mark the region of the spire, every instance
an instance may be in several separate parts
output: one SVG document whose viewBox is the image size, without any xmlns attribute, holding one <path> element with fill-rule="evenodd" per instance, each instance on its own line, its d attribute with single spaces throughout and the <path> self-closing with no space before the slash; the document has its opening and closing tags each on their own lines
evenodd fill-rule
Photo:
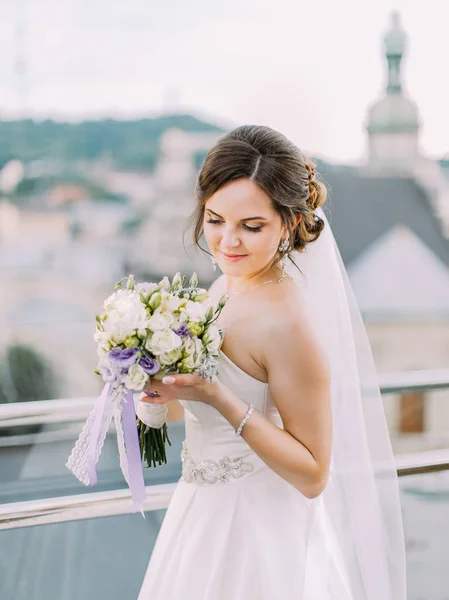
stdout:
<svg viewBox="0 0 449 600">
<path fill-rule="evenodd" d="M 388 76 L 387 93 L 392 94 L 401 94 L 402 89 L 401 78 L 401 61 L 403 56 L 406 43 L 406 35 L 401 23 L 399 12 L 395 11 L 391 14 L 391 20 L 390 27 L 384 37 L 386 56 L 388 63 Z"/>
</svg>

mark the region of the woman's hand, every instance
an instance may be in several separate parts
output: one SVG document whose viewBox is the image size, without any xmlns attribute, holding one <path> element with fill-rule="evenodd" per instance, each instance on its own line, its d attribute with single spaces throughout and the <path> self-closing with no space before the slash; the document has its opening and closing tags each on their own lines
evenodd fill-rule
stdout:
<svg viewBox="0 0 449 600">
<path fill-rule="evenodd" d="M 196 374 L 176 374 L 164 377 L 161 381 L 153 379 L 150 384 L 145 390 L 141 400 L 153 404 L 164 404 L 169 401 L 175 399 L 180 399 L 188 401 L 197 401 L 212 405 L 219 399 L 222 391 L 221 385 L 216 377 L 212 383 Z M 155 397 L 149 394 L 157 394 Z"/>
</svg>

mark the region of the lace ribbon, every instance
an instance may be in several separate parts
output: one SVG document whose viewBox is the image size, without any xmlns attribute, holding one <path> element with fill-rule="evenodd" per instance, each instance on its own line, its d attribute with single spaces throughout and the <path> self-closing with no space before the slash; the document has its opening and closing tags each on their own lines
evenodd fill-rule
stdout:
<svg viewBox="0 0 449 600">
<path fill-rule="evenodd" d="M 136 416 L 132 391 L 121 388 L 113 389 L 107 383 L 95 404 L 70 455 L 66 465 L 71 472 L 86 486 L 92 486 L 96 484 L 97 478 L 96 468 L 113 415 L 114 416 L 117 432 L 117 441 L 119 450 L 120 466 L 125 479 L 131 489 L 134 511 L 140 510 L 143 517 L 143 505 L 146 495 L 136 422 Z"/>
<path fill-rule="evenodd" d="M 139 400 L 136 407 L 136 413 L 139 419 L 146 425 L 152 428 L 159 429 L 166 423 L 167 419 L 168 409 L 167 404 L 159 405 L 155 405 Z"/>
</svg>

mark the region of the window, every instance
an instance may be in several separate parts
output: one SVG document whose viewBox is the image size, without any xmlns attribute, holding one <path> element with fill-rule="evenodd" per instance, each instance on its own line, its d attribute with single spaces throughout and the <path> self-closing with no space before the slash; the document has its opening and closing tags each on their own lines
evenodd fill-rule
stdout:
<svg viewBox="0 0 449 600">
<path fill-rule="evenodd" d="M 400 396 L 400 407 L 399 405 L 400 416 L 399 429 L 401 433 L 420 433 L 424 431 L 424 413 L 425 395 L 421 392 L 409 392 Z"/>
</svg>

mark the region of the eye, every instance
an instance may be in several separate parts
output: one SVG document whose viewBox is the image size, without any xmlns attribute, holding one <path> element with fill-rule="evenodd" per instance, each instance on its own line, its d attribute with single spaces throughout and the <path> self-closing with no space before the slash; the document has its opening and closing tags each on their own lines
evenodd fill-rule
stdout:
<svg viewBox="0 0 449 600">
<path fill-rule="evenodd" d="M 206 222 L 212 224 L 218 224 L 222 222 L 219 220 L 215 220 L 211 218 L 208 218 L 210 219 Z"/>
<path fill-rule="evenodd" d="M 254 232 L 260 232 L 262 230 L 262 226 L 255 227 L 251 227 L 245 224 L 244 227 L 246 229 L 249 231 Z"/>
</svg>

